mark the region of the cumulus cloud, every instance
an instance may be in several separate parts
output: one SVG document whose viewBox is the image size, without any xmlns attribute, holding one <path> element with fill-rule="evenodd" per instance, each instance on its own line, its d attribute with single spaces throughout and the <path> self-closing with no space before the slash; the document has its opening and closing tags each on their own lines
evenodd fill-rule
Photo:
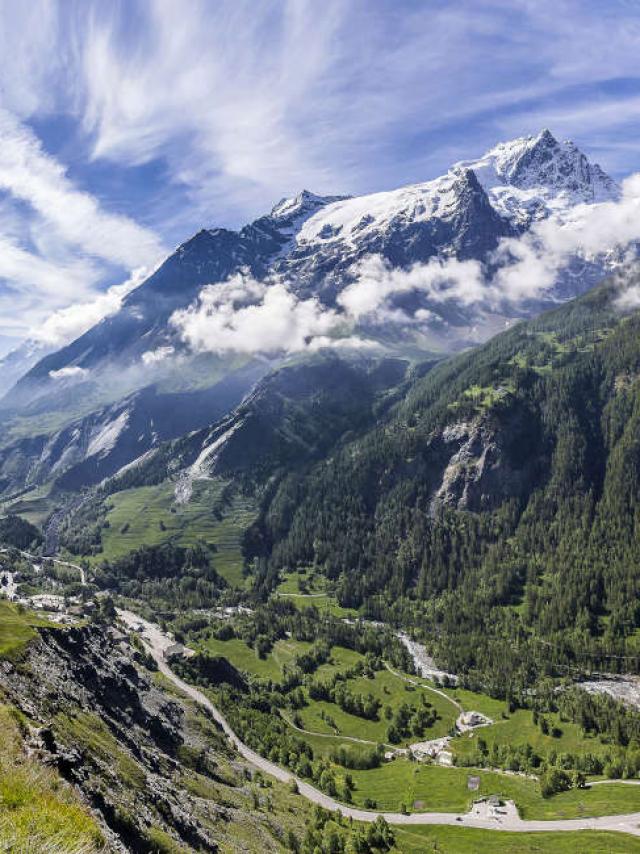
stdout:
<svg viewBox="0 0 640 854">
<path fill-rule="evenodd" d="M 398 313 L 390 305 L 390 298 L 409 292 L 421 292 L 435 307 L 450 300 L 463 307 L 480 305 L 493 311 L 510 306 L 516 308 L 525 301 L 548 297 L 572 261 L 576 259 L 595 262 L 615 252 L 620 261 L 633 259 L 637 253 L 636 245 L 640 242 L 640 173 L 623 182 L 621 200 L 591 205 L 578 205 L 563 219 L 553 216 L 537 223 L 522 236 L 502 239 L 487 266 L 473 260 L 437 259 L 405 269 L 393 268 L 377 255 L 365 258 L 353 268 L 354 281 L 338 296 L 338 302 L 347 314 L 357 320 L 363 318 L 387 320 Z M 619 304 L 631 305 L 634 299 L 632 289 L 628 296 L 620 296 Z M 421 309 L 412 318 L 428 320 L 434 319 Z"/>
<path fill-rule="evenodd" d="M 630 311 L 640 308 L 640 285 L 636 284 L 622 289 L 616 301 L 617 307 L 622 311 Z"/>
<path fill-rule="evenodd" d="M 328 342 L 328 337 L 346 322 L 337 312 L 325 308 L 315 299 L 300 300 L 280 281 L 268 283 L 258 281 L 245 274 L 238 274 L 226 282 L 205 287 L 201 292 L 196 303 L 185 310 L 175 312 L 170 321 L 194 352 L 286 353 L 304 350 L 312 346 L 319 337 Z"/>
<path fill-rule="evenodd" d="M 474 260 L 460 261 L 453 259 L 436 259 L 426 264 L 417 264 L 407 269 L 392 268 L 381 256 L 369 256 L 357 264 L 353 270 L 355 281 L 344 289 L 338 298 L 338 302 L 349 316 L 357 320 L 378 311 L 390 296 L 413 291 L 424 291 L 432 301 L 440 303 L 449 300 L 454 300 L 463 305 L 470 305 L 483 299 L 486 292 L 480 263 Z"/>
<path fill-rule="evenodd" d="M 78 366 L 67 366 L 58 370 L 53 370 L 49 372 L 49 377 L 54 380 L 76 380 L 85 378 L 89 374 L 88 370 Z"/>
<path fill-rule="evenodd" d="M 551 217 L 538 223 L 522 237 L 502 240 L 494 259 L 501 265 L 494 282 L 495 292 L 513 300 L 535 298 L 551 288 L 563 268 L 576 256 L 590 260 L 616 249 L 631 247 L 640 240 L 640 174 L 635 174 L 623 181 L 621 200 L 591 205 L 580 205 L 573 209 L 566 221 Z"/>
</svg>

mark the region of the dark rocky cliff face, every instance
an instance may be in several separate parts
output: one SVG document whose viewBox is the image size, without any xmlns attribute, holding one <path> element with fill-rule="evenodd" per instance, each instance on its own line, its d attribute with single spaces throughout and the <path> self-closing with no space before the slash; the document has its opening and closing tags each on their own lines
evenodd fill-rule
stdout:
<svg viewBox="0 0 640 854">
<path fill-rule="evenodd" d="M 28 721 L 30 750 L 44 763 L 55 766 L 65 778 L 78 787 L 100 821 L 112 852 L 192 851 L 281 851 L 275 840 L 286 832 L 274 815 L 267 818 L 253 806 L 250 770 L 240 761 L 216 726 L 190 703 L 167 693 L 151 672 L 144 668 L 145 658 L 121 633 L 99 626 L 66 630 L 44 629 L 19 662 L 0 661 L 0 688 L 8 701 L 20 709 Z M 250 828 L 252 841 L 248 847 L 240 840 Z"/>
<path fill-rule="evenodd" d="M 493 510 L 506 499 L 524 496 L 531 487 L 539 460 L 535 453 L 517 453 L 518 437 L 524 435 L 524 422 L 522 414 L 515 413 L 501 424 L 492 419 L 482 417 L 453 424 L 444 429 L 433 439 L 431 447 L 439 459 L 441 467 L 441 480 L 433 495 L 431 506 L 432 513 L 442 507 L 477 512 Z"/>
</svg>

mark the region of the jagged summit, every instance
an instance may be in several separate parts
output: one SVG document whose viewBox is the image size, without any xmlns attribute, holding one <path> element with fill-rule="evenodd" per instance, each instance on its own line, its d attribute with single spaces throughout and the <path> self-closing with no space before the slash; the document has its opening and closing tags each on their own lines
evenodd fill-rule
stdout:
<svg viewBox="0 0 640 854">
<path fill-rule="evenodd" d="M 565 195 L 572 204 L 597 202 L 618 199 L 620 191 L 618 185 L 596 164 L 592 164 L 571 140 L 559 142 L 548 129 L 543 129 L 538 135 L 522 137 L 498 144 L 477 160 L 457 163 L 452 170 L 472 169 L 487 191 L 506 185 L 523 190 L 534 189 L 549 196 Z"/>
<path fill-rule="evenodd" d="M 497 214 L 519 229 L 533 221 L 582 203 L 592 203 L 617 199 L 620 191 L 618 185 L 596 164 L 590 163 L 587 157 L 570 141 L 559 143 L 547 128 L 535 136 L 527 136 L 498 144 L 479 159 L 459 162 L 444 175 L 433 180 L 386 192 L 351 198 L 322 206 L 303 223 L 298 236 L 298 243 L 322 241 L 360 242 L 365 235 L 382 230 L 387 230 L 400 220 L 407 222 L 422 222 L 438 218 L 447 220 L 459 216 L 472 197 L 483 191 Z"/>
</svg>

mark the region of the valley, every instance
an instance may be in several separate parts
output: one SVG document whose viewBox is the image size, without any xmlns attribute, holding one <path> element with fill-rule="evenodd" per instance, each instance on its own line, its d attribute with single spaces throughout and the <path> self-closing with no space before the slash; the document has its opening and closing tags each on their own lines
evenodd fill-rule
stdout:
<svg viewBox="0 0 640 854">
<path fill-rule="evenodd" d="M 294 854 L 372 854 L 435 851 L 640 851 L 640 720 L 634 692 L 640 670 L 640 313 L 633 300 L 640 278 L 632 248 L 570 258 L 549 287 L 521 301 L 493 294 L 509 245 L 514 252 L 543 222 L 571 230 L 588 209 L 620 203 L 621 188 L 575 147 L 546 132 L 505 143 L 429 182 L 360 197 L 320 196 L 304 191 L 240 229 L 205 228 L 184 243 L 104 318 L 75 340 L 37 360 L 0 401 L 0 709 L 8 733 L 0 748 L 0 832 L 26 849 L 46 844 L 66 854 L 290 851 Z M 238 336 L 247 317 L 259 316 L 274 299 L 283 324 Z M 479 302 L 456 290 L 457 264 L 482 276 Z"/>
</svg>

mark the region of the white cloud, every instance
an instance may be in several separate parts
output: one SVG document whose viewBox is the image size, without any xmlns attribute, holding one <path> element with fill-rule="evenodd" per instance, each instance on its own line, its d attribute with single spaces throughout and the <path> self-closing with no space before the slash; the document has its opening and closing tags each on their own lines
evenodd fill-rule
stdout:
<svg viewBox="0 0 640 854">
<path fill-rule="evenodd" d="M 136 268 L 158 261 L 164 251 L 157 236 L 127 217 L 105 211 L 97 199 L 77 187 L 57 160 L 45 152 L 34 132 L 5 109 L 0 108 L 0 282 L 0 331 L 28 334 L 50 344 L 64 343 L 119 307 L 122 296 L 143 278 L 135 272 L 128 283 L 102 291 L 103 282 L 118 270 Z"/>
<path fill-rule="evenodd" d="M 142 354 L 142 360 L 143 364 L 148 366 L 157 364 L 167 360 L 169 358 L 175 353 L 175 348 L 172 346 L 166 345 L 168 346 L 163 346 L 151 351 L 147 351 Z"/>
<path fill-rule="evenodd" d="M 21 225 L 17 235 L 0 227 L 0 274 L 10 282 L 11 295 L 0 295 L 0 330 L 24 331 L 53 310 L 81 304 L 48 325 L 70 326 L 103 283 L 113 280 L 112 263 L 131 269 L 154 260 L 158 237 L 126 217 L 115 215 L 71 181 L 62 164 L 67 150 L 80 162 L 88 146 L 95 157 L 125 167 L 151 163 L 166 171 L 168 181 L 187 189 L 192 205 L 173 205 L 175 186 L 162 191 L 165 213 L 157 219 L 228 224 L 242 222 L 283 195 L 307 185 L 320 192 L 362 192 L 423 178 L 495 140 L 504 129 L 519 134 L 546 124 L 589 135 L 608 159 L 625 141 L 619 127 L 640 120 L 638 99 L 603 83 L 636 75 L 639 4 L 620 0 L 598 6 L 577 0 L 494 0 L 485 4 L 464 0 L 456 4 L 373 4 L 327 0 L 320 15 L 313 0 L 258 4 L 249 0 L 220 0 L 213 9 L 206 0 L 117 3 L 0 0 L 0 83 L 1 101 L 0 185 L 31 212 L 15 214 Z M 565 252 L 556 249 L 551 264 L 531 245 L 519 244 L 517 261 L 504 274 L 499 287 L 515 295 L 539 290 Z M 472 301 L 480 286 L 471 268 L 430 266 L 420 274 L 433 299 L 444 299 L 447 290 Z M 66 135 L 58 162 L 45 152 L 28 125 L 60 118 Z M 365 311 L 368 299 L 361 289 L 350 292 L 353 312 Z M 364 271 L 381 290 L 392 286 L 383 270 Z M 410 287 L 411 275 L 394 281 L 401 290 Z M 633 160 L 633 151 L 619 160 L 621 169 Z"/>
<path fill-rule="evenodd" d="M 95 266 L 90 260 L 79 258 L 68 258 L 56 261 L 42 257 L 21 247 L 13 238 L 0 236 L 0 278 L 5 279 L 13 290 L 18 292 L 25 291 L 31 299 L 38 297 L 46 299 L 68 301 L 75 293 L 80 292 L 86 287 L 86 283 L 93 281 L 98 274 Z"/>
<path fill-rule="evenodd" d="M 203 288 L 196 304 L 174 314 L 171 323 L 193 351 L 261 353 L 292 352 L 329 346 L 372 346 L 357 333 L 358 323 L 406 323 L 430 325 L 441 320 L 438 307 L 450 302 L 461 308 L 475 306 L 494 313 L 517 308 L 525 301 L 549 297 L 560 277 L 574 258 L 597 260 L 617 248 L 621 259 L 634 256 L 633 244 L 640 241 L 640 175 L 634 175 L 624 182 L 620 201 L 575 207 L 565 221 L 553 216 L 536 224 L 520 238 L 503 239 L 491 258 L 492 275 L 476 260 L 437 259 L 405 269 L 393 268 L 377 254 L 363 259 L 350 270 L 354 279 L 337 298 L 339 311 L 324 307 L 315 299 L 299 300 L 284 281 L 260 282 L 245 273 Z M 412 292 L 420 293 L 429 301 L 430 309 L 420 306 L 413 315 L 393 304 L 393 297 Z M 640 299 L 637 285 L 618 297 L 620 307 L 632 308 Z"/>
<path fill-rule="evenodd" d="M 311 347 L 318 337 L 328 342 L 328 336 L 346 324 L 336 311 L 323 308 L 316 299 L 298 300 L 282 282 L 268 283 L 260 282 L 247 275 L 239 274 L 225 282 L 203 288 L 195 305 L 173 314 L 171 322 L 194 352 L 276 353 L 301 351 Z"/>
<path fill-rule="evenodd" d="M 21 123 L 8 111 L 0 108 L 0 190 L 10 193 L 13 197 L 29 204 L 48 226 L 53 229 L 61 240 L 85 254 L 121 266 L 132 268 L 155 262 L 164 252 L 161 242 L 153 232 L 140 226 L 128 217 L 106 212 L 95 197 L 78 189 L 69 178 L 64 167 L 44 151 L 40 142 L 32 131 Z"/>
<path fill-rule="evenodd" d="M 427 264 L 417 264 L 407 269 L 393 268 L 379 256 L 368 256 L 353 269 L 356 280 L 343 291 L 338 298 L 338 302 L 347 313 L 356 320 L 376 312 L 393 295 L 414 291 L 426 292 L 432 301 L 440 303 L 453 299 L 464 306 L 481 301 L 487 296 L 480 263 L 473 260 L 464 261 L 435 259 Z"/>
<path fill-rule="evenodd" d="M 482 265 L 474 260 L 436 259 L 404 269 L 391 268 L 379 255 L 366 258 L 353 269 L 355 281 L 346 288 L 338 298 L 338 302 L 348 315 L 357 320 L 364 318 L 388 320 L 394 312 L 389 305 L 389 298 L 412 291 L 424 293 L 433 306 L 452 300 L 459 306 L 480 305 L 493 311 L 508 304 L 515 308 L 524 301 L 548 296 L 562 273 L 574 258 L 594 260 L 618 249 L 621 258 L 635 256 L 634 244 L 640 242 L 640 173 L 623 181 L 621 201 L 579 206 L 570 211 L 570 218 L 562 220 L 554 216 L 537 223 L 521 237 L 503 239 L 491 259 L 496 269 L 492 276 L 488 276 Z M 630 304 L 632 295 L 626 298 Z"/>
<path fill-rule="evenodd" d="M 30 337 L 49 345 L 60 347 L 74 340 L 106 317 L 118 311 L 125 296 L 141 283 L 153 271 L 143 268 L 134 272 L 128 280 L 121 284 L 112 286 L 106 291 L 85 302 L 74 303 L 51 314 L 41 323 L 30 330 Z"/>
<path fill-rule="evenodd" d="M 69 366 L 56 370 L 49 371 L 49 377 L 54 380 L 77 380 L 85 378 L 89 374 L 88 370 L 78 366 Z"/>
<path fill-rule="evenodd" d="M 624 285 L 616 301 L 617 307 L 622 311 L 630 311 L 640 308 L 640 285 L 635 284 L 625 288 Z"/>
<path fill-rule="evenodd" d="M 495 293 L 512 300 L 535 298 L 551 288 L 561 270 L 576 256 L 591 259 L 617 248 L 624 249 L 640 240 L 640 174 L 636 174 L 623 181 L 621 201 L 579 206 L 571 211 L 569 220 L 559 222 L 554 216 L 538 223 L 522 238 L 502 240 L 495 258 L 503 265 L 494 279 Z"/>
</svg>

